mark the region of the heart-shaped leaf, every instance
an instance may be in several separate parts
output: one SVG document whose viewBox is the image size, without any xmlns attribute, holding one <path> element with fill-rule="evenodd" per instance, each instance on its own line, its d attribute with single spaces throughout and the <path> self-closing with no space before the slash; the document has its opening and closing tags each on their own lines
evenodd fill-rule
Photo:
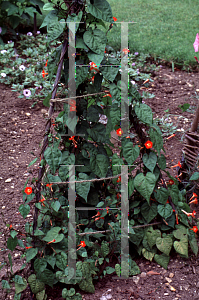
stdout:
<svg viewBox="0 0 199 300">
<path fill-rule="evenodd" d="M 156 165 L 157 161 L 157 157 L 155 153 L 151 152 L 150 151 L 149 156 L 146 152 L 143 156 L 143 162 L 146 167 L 147 167 L 152 173 Z"/>
<path fill-rule="evenodd" d="M 158 249 L 162 252 L 167 255 L 169 255 L 170 252 L 172 247 L 173 242 L 171 237 L 169 236 L 167 236 L 163 238 L 159 237 L 156 240 L 156 245 Z"/>
<path fill-rule="evenodd" d="M 155 244 L 156 246 L 156 241 L 158 237 L 161 237 L 161 233 L 160 230 L 153 230 L 153 228 L 152 228 L 148 230 L 146 234 L 148 244 L 150 247 L 151 249 Z"/>
<path fill-rule="evenodd" d="M 183 238 L 179 241 L 175 241 L 174 243 L 174 247 L 176 251 L 177 252 L 182 255 L 184 255 L 187 259 L 188 257 L 188 240 L 187 238 Z"/>
<path fill-rule="evenodd" d="M 140 194 L 147 200 L 148 204 L 149 204 L 150 200 L 150 197 L 154 189 L 156 181 L 155 175 L 150 172 L 148 172 L 145 177 L 143 173 L 138 174 L 135 178 L 134 181 L 134 183 L 135 187 Z"/>
<path fill-rule="evenodd" d="M 167 269 L 170 258 L 170 257 L 163 253 L 163 254 L 159 255 L 157 254 L 154 256 L 154 260 L 161 266 L 165 269 Z"/>
<path fill-rule="evenodd" d="M 132 165 L 137 158 L 138 158 L 140 151 L 140 150 L 137 144 L 134 148 L 134 146 L 132 142 L 128 142 L 128 144 L 127 142 L 123 148 L 123 155 L 125 159 L 129 165 Z"/>
</svg>

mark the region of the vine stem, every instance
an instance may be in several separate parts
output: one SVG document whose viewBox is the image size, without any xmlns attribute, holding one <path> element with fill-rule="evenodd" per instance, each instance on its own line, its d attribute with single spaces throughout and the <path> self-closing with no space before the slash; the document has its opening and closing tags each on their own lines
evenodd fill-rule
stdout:
<svg viewBox="0 0 199 300">
<path fill-rule="evenodd" d="M 132 229 L 139 228 L 150 227 L 148 226 L 159 225 L 163 223 L 161 222 L 157 222 L 150 224 L 146 224 L 142 225 L 132 226 Z M 82 236 L 90 234 L 94 234 L 103 233 L 112 232 L 112 230 L 104 230 L 104 231 L 88 232 L 80 233 L 76 233 L 81 236 Z"/>
<path fill-rule="evenodd" d="M 55 82 L 54 87 L 52 94 L 52 99 L 54 99 L 56 95 L 59 79 L 60 81 L 62 67 L 64 59 L 64 56 L 67 50 L 68 44 L 68 39 L 65 39 L 63 45 L 60 60 L 58 66 Z M 48 120 L 46 124 L 45 132 L 42 149 L 41 152 L 41 159 L 43 159 L 45 150 L 48 145 L 48 134 L 50 130 L 51 124 L 51 118 L 54 112 L 54 103 L 50 103 L 50 107 L 48 113 Z M 44 166 L 40 168 L 39 167 L 38 181 L 37 179 L 36 188 L 36 202 L 39 202 L 41 197 L 41 181 L 45 170 L 45 166 Z M 36 229 L 37 225 L 38 211 L 38 209 L 35 205 L 35 210 L 33 222 L 33 234 Z"/>
</svg>

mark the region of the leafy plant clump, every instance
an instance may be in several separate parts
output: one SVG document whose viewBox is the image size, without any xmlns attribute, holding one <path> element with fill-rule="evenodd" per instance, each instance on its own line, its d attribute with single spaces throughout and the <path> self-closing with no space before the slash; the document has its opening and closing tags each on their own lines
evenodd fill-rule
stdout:
<svg viewBox="0 0 199 300">
<path fill-rule="evenodd" d="M 44 22 L 48 31 L 48 44 L 58 39 L 62 44 L 48 58 L 47 71 L 51 81 L 56 74 L 53 92 L 49 91 L 49 95 L 43 102 L 50 107 L 46 133 L 40 159 L 40 169 L 38 177 L 31 180 L 31 187 L 28 178 L 23 189 L 23 204 L 18 208 L 24 220 L 30 212 L 30 204 L 35 206 L 34 222 L 27 222 L 25 226 L 26 236 L 20 239 L 17 229 L 10 227 L 10 236 L 7 242 L 7 248 L 13 251 L 17 245 L 23 248 L 27 263 L 32 262 L 33 272 L 28 281 L 34 294 L 42 293 L 41 299 L 46 299 L 43 283 L 52 287 L 58 282 L 74 285 L 78 284 L 81 290 L 91 293 L 95 292 L 93 281 L 107 274 L 116 274 L 125 278 L 141 273 L 134 259 L 136 253 L 167 268 L 172 249 L 183 257 L 188 257 L 188 244 L 196 256 L 199 251 L 195 235 L 197 231 L 195 216 L 186 202 L 186 191 L 179 189 L 178 181 L 170 175 L 166 166 L 163 143 L 162 132 L 154 121 L 151 108 L 143 102 L 143 98 L 131 82 L 128 86 L 124 78 L 129 79 L 128 49 L 122 49 L 120 56 L 108 44 L 106 33 L 101 28 L 107 21 L 113 28 L 115 19 L 112 15 L 111 7 L 106 0 L 95 1 L 73 1 L 72 7 L 63 8 L 58 4 L 47 3 L 45 7 L 50 11 Z M 74 54 L 65 42 L 76 36 L 76 68 L 76 75 L 69 72 L 70 58 Z M 69 94 L 68 98 L 55 99 L 58 78 Z M 68 299 L 82 299 L 72 287 L 69 291 L 66 286 L 62 292 L 62 297 Z M 52 124 L 51 119 L 55 100 L 63 102 L 63 108 Z M 68 36 L 69 22 L 82 22 L 76 24 L 75 34 Z M 72 91 L 71 82 L 76 82 L 76 98 L 69 96 Z M 114 131 L 116 133 L 118 146 L 115 150 L 111 139 Z M 163 173 L 169 177 L 169 182 L 164 181 Z M 29 164 L 36 163 L 37 158 Z"/>
</svg>

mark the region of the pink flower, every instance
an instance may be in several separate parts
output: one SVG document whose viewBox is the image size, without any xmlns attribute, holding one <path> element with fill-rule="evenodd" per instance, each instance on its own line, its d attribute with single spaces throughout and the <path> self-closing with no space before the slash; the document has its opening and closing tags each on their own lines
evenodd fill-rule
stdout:
<svg viewBox="0 0 199 300">
<path fill-rule="evenodd" d="M 197 32 L 196 36 L 195 41 L 193 45 L 195 52 L 198 52 L 199 46 L 199 35 Z"/>
<path fill-rule="evenodd" d="M 24 96 L 27 97 L 31 96 L 31 91 L 27 89 L 26 88 L 23 92 Z"/>
</svg>

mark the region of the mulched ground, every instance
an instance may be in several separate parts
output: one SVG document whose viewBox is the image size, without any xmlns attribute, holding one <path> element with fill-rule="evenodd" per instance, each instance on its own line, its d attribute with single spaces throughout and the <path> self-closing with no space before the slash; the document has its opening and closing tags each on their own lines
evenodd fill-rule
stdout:
<svg viewBox="0 0 199 300">
<path fill-rule="evenodd" d="M 31 175 L 31 170 L 36 177 L 38 170 L 37 164 L 27 169 L 28 164 L 35 158 L 31 152 L 39 156 L 40 148 L 40 144 L 43 137 L 45 125 L 45 119 L 47 116 L 47 109 L 40 104 L 36 105 L 33 109 L 31 106 L 34 100 L 19 99 L 17 93 L 11 91 L 10 87 L 0 84 L 0 96 L 1 100 L 0 113 L 0 141 L 1 145 L 0 152 L 1 169 L 0 178 L 0 210 L 2 214 L 0 220 L 0 232 L 4 233 L 0 236 L 1 262 L 5 252 L 5 236 L 9 233 L 5 224 L 12 224 L 12 227 L 22 231 L 26 220 L 31 221 L 31 213 L 25 221 L 18 212 L 19 205 L 23 203 L 21 191 L 27 178 Z M 114 279 L 109 275 L 95 284 L 96 290 L 95 294 L 87 294 L 81 291 L 83 299 L 99 299 L 103 300 L 108 299 L 122 300 L 127 299 L 149 300 L 156 299 L 180 300 L 192 299 L 194 300 L 199 299 L 199 285 L 198 281 L 199 271 L 199 263 L 197 258 L 190 253 L 190 259 L 183 259 L 174 253 L 167 270 L 165 270 L 154 262 L 150 262 L 142 258 L 137 258 L 136 261 L 139 266 L 142 273 L 127 280 Z M 154 73 L 153 82 L 149 83 L 148 92 L 156 94 L 155 98 L 149 99 L 145 101 L 152 109 L 156 117 L 160 118 L 165 114 L 165 110 L 169 108 L 169 116 L 167 122 L 173 122 L 173 126 L 177 126 L 178 130 L 175 137 L 165 140 L 165 147 L 168 167 L 177 164 L 181 157 L 184 139 L 184 132 L 190 128 L 194 114 L 194 108 L 197 104 L 196 91 L 199 90 L 199 73 L 188 73 L 178 70 L 172 72 L 171 68 L 164 66 L 158 72 Z M 24 261 L 20 257 L 20 251 L 15 251 L 12 253 L 13 259 L 13 269 L 17 274 L 21 274 L 19 270 Z M 60 290 L 56 287 L 52 290 L 47 287 L 48 299 L 55 300 L 62 299 Z M 188 112 L 182 112 L 182 110 L 178 107 L 186 102 L 192 105 L 192 111 Z M 0 299 L 4 300 L 9 299 L 13 299 L 13 293 L 6 295 L 4 291 L 0 290 Z M 31 299 L 28 288 L 20 299 Z M 0 278 L 5 280 L 5 269 L 0 270 Z M 199 218 L 199 211 L 196 206 L 197 216 Z M 176 170 L 173 170 L 171 174 L 176 175 Z M 179 119 L 179 115 L 185 117 Z"/>
</svg>

